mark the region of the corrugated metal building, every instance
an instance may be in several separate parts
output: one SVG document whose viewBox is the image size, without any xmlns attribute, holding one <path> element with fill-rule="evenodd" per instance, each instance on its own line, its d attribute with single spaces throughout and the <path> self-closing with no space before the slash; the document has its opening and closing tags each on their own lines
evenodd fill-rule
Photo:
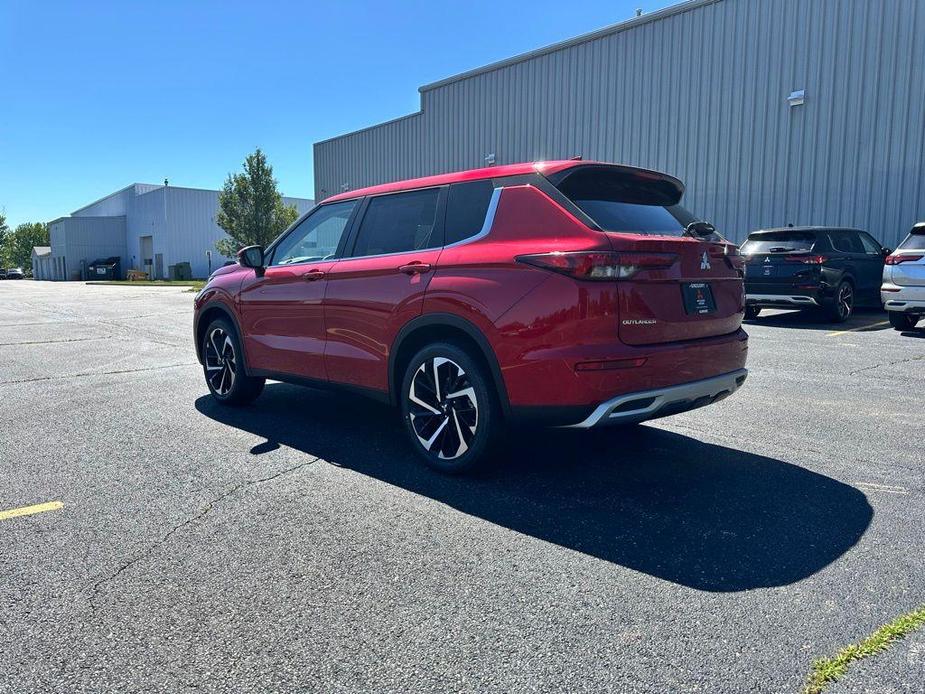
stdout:
<svg viewBox="0 0 925 694">
<path fill-rule="evenodd" d="M 833 224 L 866 228 L 888 246 L 894 246 L 914 222 L 925 217 L 925 2 L 921 0 L 694 0 L 422 87 L 420 112 L 314 145 L 315 199 L 371 184 L 482 166 L 492 159 L 498 164 L 575 156 L 653 168 L 675 174 L 688 185 L 684 205 L 737 241 L 756 228 L 788 224 Z"/>
<path fill-rule="evenodd" d="M 77 210 L 69 217 L 62 217 L 50 223 L 51 275 L 48 279 L 67 280 L 87 279 L 86 267 L 96 259 L 117 256 L 121 258 L 122 272 L 129 268 L 147 270 L 153 279 L 168 278 L 169 266 L 184 262 L 190 263 L 193 277 L 205 277 L 226 261 L 215 249 L 215 242 L 225 237 L 225 233 L 214 222 L 218 209 L 218 191 L 170 186 L 135 183 Z M 286 204 L 295 206 L 301 215 L 314 205 L 311 199 L 283 198 Z"/>
</svg>

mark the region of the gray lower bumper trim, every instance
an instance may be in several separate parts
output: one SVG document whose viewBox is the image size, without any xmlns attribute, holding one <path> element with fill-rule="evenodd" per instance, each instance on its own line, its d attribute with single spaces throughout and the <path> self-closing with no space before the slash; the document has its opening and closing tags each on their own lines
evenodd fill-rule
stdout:
<svg viewBox="0 0 925 694">
<path fill-rule="evenodd" d="M 746 303 L 773 304 L 781 304 L 801 306 L 817 306 L 820 304 L 813 297 L 797 295 L 752 294 L 746 294 Z"/>
<path fill-rule="evenodd" d="M 706 379 L 669 387 L 620 395 L 600 405 L 583 421 L 569 426 L 568 428 L 589 428 L 611 424 L 642 421 L 668 415 L 703 406 L 733 394 L 744 382 L 748 373 L 745 368 Z"/>
</svg>

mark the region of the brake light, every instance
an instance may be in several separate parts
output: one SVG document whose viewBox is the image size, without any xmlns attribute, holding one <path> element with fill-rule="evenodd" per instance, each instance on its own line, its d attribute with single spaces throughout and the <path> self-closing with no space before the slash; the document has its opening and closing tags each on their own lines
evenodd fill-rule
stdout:
<svg viewBox="0 0 925 694">
<path fill-rule="evenodd" d="M 677 262 L 678 256 L 672 253 L 618 252 L 580 252 L 556 252 L 518 256 L 515 260 L 529 265 L 567 275 L 579 280 L 603 280 L 626 279 L 631 277 L 641 270 L 667 269 Z"/>
<path fill-rule="evenodd" d="M 785 257 L 785 261 L 796 262 L 812 265 L 821 265 L 825 263 L 827 259 L 825 256 L 819 255 L 789 255 Z"/>
<path fill-rule="evenodd" d="M 920 260 L 925 256 L 920 254 L 918 255 L 890 255 L 886 257 L 884 261 L 886 265 L 899 265 L 905 262 L 912 262 Z"/>
</svg>

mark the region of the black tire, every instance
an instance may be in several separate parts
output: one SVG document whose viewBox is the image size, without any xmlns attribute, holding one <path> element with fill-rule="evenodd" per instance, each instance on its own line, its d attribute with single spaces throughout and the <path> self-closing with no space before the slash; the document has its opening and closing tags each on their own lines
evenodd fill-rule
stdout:
<svg viewBox="0 0 925 694">
<path fill-rule="evenodd" d="M 229 320 L 220 317 L 209 324 L 204 333 L 202 347 L 203 371 L 208 388 L 214 400 L 222 405 L 237 406 L 249 404 L 261 394 L 265 384 L 265 379 L 246 376 L 243 358 L 243 350 L 236 330 Z"/>
<path fill-rule="evenodd" d="M 824 307 L 824 311 L 827 319 L 832 322 L 839 323 L 847 321 L 851 316 L 853 312 L 854 306 L 855 293 L 853 284 L 847 280 L 842 280 L 836 288 L 834 296 Z"/>
<path fill-rule="evenodd" d="M 898 331 L 904 331 L 913 330 L 916 326 L 920 317 L 916 315 L 892 311 L 888 311 L 888 315 L 891 326 Z"/>
<path fill-rule="evenodd" d="M 761 307 L 755 306 L 746 306 L 744 316 L 745 320 L 753 320 L 757 319 L 761 311 Z"/>
<path fill-rule="evenodd" d="M 471 471 L 479 466 L 496 440 L 501 427 L 502 413 L 493 381 L 481 361 L 462 346 L 447 342 L 426 346 L 413 356 L 406 367 L 401 383 L 399 398 L 402 420 L 412 446 L 429 466 L 443 473 L 458 474 Z"/>
</svg>

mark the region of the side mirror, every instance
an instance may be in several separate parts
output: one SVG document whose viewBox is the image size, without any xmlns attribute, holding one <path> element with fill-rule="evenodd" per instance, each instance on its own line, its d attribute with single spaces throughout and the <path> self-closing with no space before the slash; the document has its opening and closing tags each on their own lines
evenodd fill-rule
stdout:
<svg viewBox="0 0 925 694">
<path fill-rule="evenodd" d="M 893 251 L 893 249 L 892 249 L 884 247 L 882 249 L 882 255 L 885 257 L 890 255 Z"/>
<path fill-rule="evenodd" d="M 254 269 L 258 271 L 258 275 L 262 274 L 264 267 L 264 251 L 262 246 L 255 245 L 240 249 L 237 254 L 238 261 L 241 266 Z"/>
</svg>

